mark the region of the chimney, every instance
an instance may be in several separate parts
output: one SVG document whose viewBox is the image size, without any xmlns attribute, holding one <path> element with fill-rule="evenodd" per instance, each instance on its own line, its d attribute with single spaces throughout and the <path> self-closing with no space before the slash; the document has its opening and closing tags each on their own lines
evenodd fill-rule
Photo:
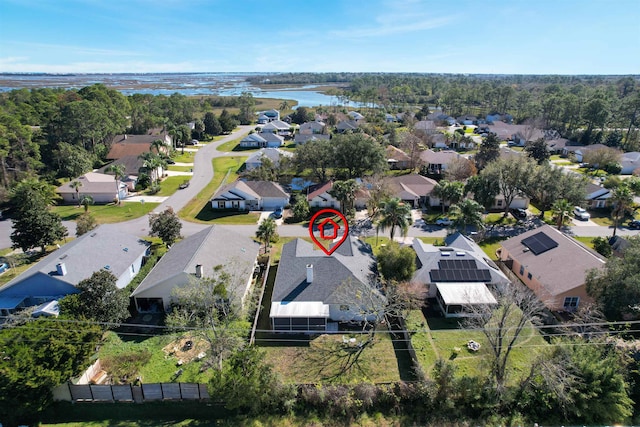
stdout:
<svg viewBox="0 0 640 427">
<path fill-rule="evenodd" d="M 306 267 L 306 279 L 307 283 L 312 283 L 313 281 L 313 265 L 311 264 L 307 264 Z"/>
<path fill-rule="evenodd" d="M 196 268 L 196 272 L 195 274 L 197 278 L 202 278 L 203 276 L 203 267 L 201 264 L 197 264 L 195 268 Z"/>
<path fill-rule="evenodd" d="M 56 263 L 57 274 L 61 276 L 65 276 L 67 273 L 66 267 L 65 263 L 58 263 L 57 265 Z"/>
</svg>

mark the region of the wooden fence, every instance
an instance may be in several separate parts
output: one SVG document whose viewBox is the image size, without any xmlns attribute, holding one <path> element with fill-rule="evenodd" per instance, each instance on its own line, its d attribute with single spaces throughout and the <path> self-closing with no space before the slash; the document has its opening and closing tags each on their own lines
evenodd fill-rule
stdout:
<svg viewBox="0 0 640 427">
<path fill-rule="evenodd" d="M 252 345 L 255 343 L 255 335 L 258 323 L 260 313 L 262 309 L 262 304 L 270 269 L 271 265 L 271 255 L 270 253 L 268 258 L 267 258 L 265 270 L 262 272 L 263 276 L 261 287 L 260 294 L 258 302 L 256 306 L 256 310 L 254 320 L 252 327 L 249 344 Z"/>
<path fill-rule="evenodd" d="M 206 384 L 188 383 L 154 383 L 135 386 L 131 384 L 125 385 L 104 385 L 86 384 L 78 385 L 68 382 L 53 389 L 54 399 L 59 401 L 82 402 L 135 402 L 140 403 L 149 401 L 168 400 L 178 401 L 183 400 L 209 400 Z"/>
</svg>

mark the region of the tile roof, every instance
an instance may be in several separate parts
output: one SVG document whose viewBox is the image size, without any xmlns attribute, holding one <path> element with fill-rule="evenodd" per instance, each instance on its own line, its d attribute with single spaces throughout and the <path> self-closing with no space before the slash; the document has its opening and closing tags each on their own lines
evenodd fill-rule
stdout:
<svg viewBox="0 0 640 427">
<path fill-rule="evenodd" d="M 62 194 L 73 194 L 77 191 L 70 185 L 75 181 L 79 181 L 82 185 L 79 189 L 79 194 L 85 194 L 89 193 L 94 194 L 100 194 L 104 193 L 108 194 L 112 194 L 117 191 L 115 179 L 113 175 L 91 172 L 86 174 L 68 182 L 62 185 L 56 189 L 56 192 Z"/>
<path fill-rule="evenodd" d="M 110 160 L 114 160 L 119 159 L 126 156 L 134 156 L 136 157 L 142 154 L 150 151 L 150 145 L 146 144 L 127 142 L 129 141 L 117 143 L 112 145 L 110 150 L 106 157 L 106 158 Z"/>
<path fill-rule="evenodd" d="M 430 164 L 440 164 L 442 165 L 450 163 L 453 160 L 461 157 L 457 152 L 448 150 L 440 151 L 434 151 L 429 149 L 421 152 L 420 159 Z"/>
<path fill-rule="evenodd" d="M 245 183 L 253 192 L 261 197 L 289 197 L 288 193 L 277 183 L 269 181 L 246 181 Z"/>
<path fill-rule="evenodd" d="M 437 184 L 435 180 L 416 174 L 408 174 L 392 177 L 386 177 L 384 181 L 390 188 L 390 189 L 397 198 L 401 193 L 405 193 L 407 192 L 413 195 L 412 197 L 424 197 L 431 193 L 433 189 Z"/>
</svg>

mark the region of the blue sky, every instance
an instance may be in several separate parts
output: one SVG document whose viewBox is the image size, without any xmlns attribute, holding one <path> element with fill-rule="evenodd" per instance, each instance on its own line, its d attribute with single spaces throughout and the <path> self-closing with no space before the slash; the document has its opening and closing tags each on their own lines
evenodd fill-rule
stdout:
<svg viewBox="0 0 640 427">
<path fill-rule="evenodd" d="M 640 0 L 504 0 L 500 1 L 398 0 L 294 0 L 288 1 L 204 0 L 0 0 L 0 72 L 233 72 L 329 71 L 553 74 L 640 74 Z"/>
</svg>

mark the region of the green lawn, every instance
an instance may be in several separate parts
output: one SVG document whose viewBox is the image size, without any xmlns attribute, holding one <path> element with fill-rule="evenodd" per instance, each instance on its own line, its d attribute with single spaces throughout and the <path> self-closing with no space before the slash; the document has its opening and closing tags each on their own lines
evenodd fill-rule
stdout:
<svg viewBox="0 0 640 427">
<path fill-rule="evenodd" d="M 251 153 L 259 150 L 259 148 L 248 148 L 240 147 L 240 139 L 236 139 L 234 140 L 228 141 L 220 145 L 216 150 L 223 152 L 246 152 Z"/>
<path fill-rule="evenodd" d="M 161 181 L 160 186 L 160 191 L 152 195 L 147 189 L 145 192 L 146 195 L 152 196 L 163 197 L 167 197 L 173 195 L 178 189 L 179 185 L 186 181 L 190 180 L 190 176 L 170 176 Z"/>
<path fill-rule="evenodd" d="M 214 172 L 214 176 L 207 186 L 179 212 L 179 216 L 183 219 L 196 222 L 206 222 L 206 219 L 197 218 L 202 211 L 203 218 L 207 217 L 207 211 L 210 207 L 209 201 L 221 183 L 228 171 L 230 172 L 226 182 L 232 182 L 236 180 L 240 171 L 244 167 L 244 163 L 247 157 L 238 156 L 228 157 L 213 158 L 212 163 Z"/>
<path fill-rule="evenodd" d="M 411 340 L 424 373 L 430 377 L 436 361 L 440 358 L 450 361 L 456 368 L 456 376 L 470 375 L 468 376 L 483 375 L 488 372 L 488 363 L 490 359 L 490 350 L 487 340 L 481 331 L 460 329 L 456 320 L 437 318 L 426 320 L 420 310 L 412 310 L 407 317 L 407 329 L 413 331 Z M 527 374 L 531 362 L 545 346 L 546 342 L 535 329 L 530 328 L 525 330 L 513 350 L 509 370 L 511 380 L 515 381 L 520 375 Z M 473 340 L 481 344 L 480 350 L 474 353 L 469 350 L 466 345 L 469 340 Z"/>
<path fill-rule="evenodd" d="M 167 354 L 163 349 L 181 336 L 176 334 L 155 336 L 143 339 L 129 340 L 124 340 L 114 332 L 110 331 L 105 334 L 105 339 L 99 351 L 99 357 L 104 365 L 110 360 L 116 361 L 134 353 L 140 353 L 146 351 L 150 352 L 150 359 L 139 370 L 133 369 L 132 372 L 136 371 L 132 379 L 139 375 L 143 383 L 172 382 L 172 377 L 179 368 L 184 371 L 177 381 L 184 382 L 191 382 L 206 383 L 210 377 L 210 371 L 200 372 L 201 362 L 195 361 L 185 363 L 181 366 L 177 366 L 178 358 Z"/>
<path fill-rule="evenodd" d="M 347 383 L 374 382 L 378 383 L 398 381 L 400 376 L 392 342 L 388 333 L 381 331 L 376 337 L 374 344 L 370 347 L 365 349 L 361 355 L 357 366 L 352 367 L 348 372 L 341 373 L 340 367 L 349 351 L 354 351 L 348 345 L 343 343 L 343 339 L 353 338 L 360 339 L 358 334 L 350 335 L 346 333 L 342 335 L 322 335 L 306 343 L 299 342 L 297 346 L 278 346 L 272 341 L 266 341 L 263 346 L 259 341 L 258 345 L 266 351 L 266 361 L 272 365 L 274 369 L 286 383 Z"/>
<path fill-rule="evenodd" d="M 502 212 L 498 213 L 490 213 L 485 216 L 485 225 L 513 225 L 517 223 L 517 220 L 510 215 L 505 216 Z"/>
<path fill-rule="evenodd" d="M 549 211 L 545 211 L 544 218 L 544 222 L 551 225 L 556 225 L 554 220 L 553 218 L 553 214 L 552 212 L 548 210 Z M 535 216 L 539 216 L 541 211 L 534 205 L 530 204 L 528 207 L 529 212 L 531 212 L 531 214 Z"/>
<path fill-rule="evenodd" d="M 123 202 L 119 205 L 111 203 L 106 205 L 90 205 L 89 212 L 96 218 L 97 224 L 114 223 L 126 221 L 146 215 L 159 205 L 159 203 L 153 203 L 145 202 L 144 204 L 139 202 Z M 61 216 L 62 220 L 75 220 L 84 212 L 84 208 L 76 205 L 64 205 L 62 206 L 53 206 L 52 210 Z"/>
<path fill-rule="evenodd" d="M 500 247 L 502 241 L 507 238 L 492 237 L 492 238 L 485 239 L 478 244 L 483 250 L 489 257 L 489 258 L 493 260 L 497 260 L 496 252 Z"/>
<path fill-rule="evenodd" d="M 178 153 L 180 152 L 176 152 L 175 156 L 171 158 L 176 162 L 179 163 L 190 163 L 192 164 L 194 160 L 194 153 L 190 152 L 186 152 L 183 154 Z"/>
<path fill-rule="evenodd" d="M 594 246 L 592 242 L 594 238 L 595 237 L 575 236 L 573 238 L 581 243 L 591 249 L 594 249 Z"/>
<path fill-rule="evenodd" d="M 193 170 L 193 166 L 181 166 L 169 165 L 168 168 L 169 171 L 184 172 L 192 172 Z"/>
<path fill-rule="evenodd" d="M 239 225 L 256 224 L 260 216 L 259 214 L 232 210 L 226 211 L 213 210 L 209 202 L 198 214 L 196 219 L 200 221 L 210 222 L 220 224 L 234 224 Z"/>
</svg>

